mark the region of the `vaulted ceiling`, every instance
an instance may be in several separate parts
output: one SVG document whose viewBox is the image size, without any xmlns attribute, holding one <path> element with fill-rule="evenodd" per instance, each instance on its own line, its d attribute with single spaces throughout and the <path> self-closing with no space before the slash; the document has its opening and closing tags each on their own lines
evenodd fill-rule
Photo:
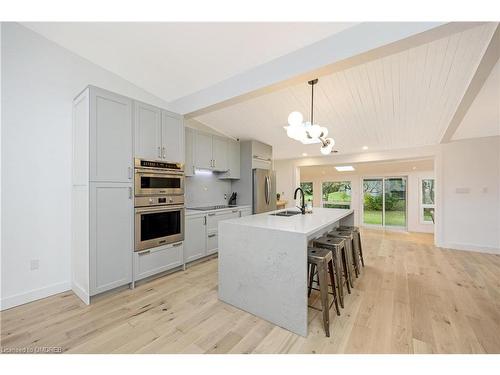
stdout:
<svg viewBox="0 0 500 375">
<path fill-rule="evenodd" d="M 168 22 L 43 22 L 41 23 L 23 23 L 29 28 L 75 53 L 102 67 L 107 69 L 168 102 L 192 93 L 223 80 L 351 27 L 356 23 L 323 23 L 289 22 L 277 23 Z"/>
<path fill-rule="evenodd" d="M 336 141 L 336 149 L 343 153 L 353 153 L 362 152 L 362 147 L 367 146 L 370 151 L 404 148 L 438 144 L 447 128 L 478 66 L 496 27 L 494 22 L 475 27 L 384 57 L 321 77 L 315 91 L 315 122 L 327 127 Z M 318 145 L 304 145 L 287 137 L 283 128 L 291 111 L 301 111 L 308 119 L 310 108 L 310 88 L 305 82 L 284 88 L 232 105 L 197 116 L 197 120 L 223 133 L 242 139 L 257 139 L 274 146 L 275 157 L 279 159 L 300 157 L 304 152 L 311 156 L 320 155 Z"/>
</svg>

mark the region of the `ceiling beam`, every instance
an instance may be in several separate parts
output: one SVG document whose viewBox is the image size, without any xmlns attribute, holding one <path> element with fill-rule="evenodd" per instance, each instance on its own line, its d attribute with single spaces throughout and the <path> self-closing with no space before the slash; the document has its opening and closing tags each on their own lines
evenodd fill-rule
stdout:
<svg viewBox="0 0 500 375">
<path fill-rule="evenodd" d="M 169 103 L 173 110 L 189 117 L 193 117 L 237 103 L 287 86 L 341 70 L 395 53 L 483 24 L 479 22 L 438 23 L 434 22 L 378 22 L 376 23 L 364 23 L 357 25 L 293 52 L 261 65 L 194 93 L 175 100 Z"/>
<path fill-rule="evenodd" d="M 453 117 L 443 135 L 440 143 L 445 143 L 450 142 L 462 121 L 490 74 L 500 57 L 500 25 L 497 24 L 495 31 L 483 56 L 477 68 L 475 73 L 470 82 L 468 87 L 461 100 Z"/>
</svg>

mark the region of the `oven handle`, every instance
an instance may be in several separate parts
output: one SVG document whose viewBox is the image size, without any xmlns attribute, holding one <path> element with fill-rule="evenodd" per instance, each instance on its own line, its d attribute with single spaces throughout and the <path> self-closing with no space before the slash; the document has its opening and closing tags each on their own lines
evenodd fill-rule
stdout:
<svg viewBox="0 0 500 375">
<path fill-rule="evenodd" d="M 136 213 L 140 213 L 157 212 L 170 211 L 183 210 L 186 208 L 182 205 L 172 205 L 174 206 L 158 207 L 153 207 L 155 208 L 150 207 L 140 208 L 136 208 Z"/>
<path fill-rule="evenodd" d="M 137 169 L 136 167 L 135 172 L 136 174 L 147 175 L 159 175 L 157 174 L 166 175 L 183 176 L 184 172 L 183 171 L 165 170 L 159 170 L 151 168 L 152 169 Z"/>
</svg>

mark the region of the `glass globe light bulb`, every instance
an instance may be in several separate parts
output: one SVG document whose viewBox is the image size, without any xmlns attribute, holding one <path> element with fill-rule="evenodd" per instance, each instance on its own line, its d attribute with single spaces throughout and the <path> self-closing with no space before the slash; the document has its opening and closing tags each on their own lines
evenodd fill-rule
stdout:
<svg viewBox="0 0 500 375">
<path fill-rule="evenodd" d="M 319 125 L 315 124 L 313 125 L 311 125 L 311 126 L 308 131 L 308 132 L 312 139 L 313 138 L 318 138 L 320 137 L 322 132 L 322 128 Z"/>
<path fill-rule="evenodd" d="M 294 111 L 290 113 L 288 117 L 288 124 L 293 126 L 294 125 L 300 125 L 303 121 L 303 116 L 300 112 L 296 111 Z"/>
</svg>

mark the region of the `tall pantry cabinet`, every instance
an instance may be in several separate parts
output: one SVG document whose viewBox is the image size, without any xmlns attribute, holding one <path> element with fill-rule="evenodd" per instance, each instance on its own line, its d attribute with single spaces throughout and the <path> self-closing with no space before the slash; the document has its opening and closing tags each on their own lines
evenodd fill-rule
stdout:
<svg viewBox="0 0 500 375">
<path fill-rule="evenodd" d="M 103 292 L 132 282 L 133 226 L 133 103 L 130 99 L 105 90 L 90 86 L 83 91 L 73 102 L 73 138 L 72 211 L 72 289 L 86 304 L 90 303 L 90 297 Z"/>
</svg>

